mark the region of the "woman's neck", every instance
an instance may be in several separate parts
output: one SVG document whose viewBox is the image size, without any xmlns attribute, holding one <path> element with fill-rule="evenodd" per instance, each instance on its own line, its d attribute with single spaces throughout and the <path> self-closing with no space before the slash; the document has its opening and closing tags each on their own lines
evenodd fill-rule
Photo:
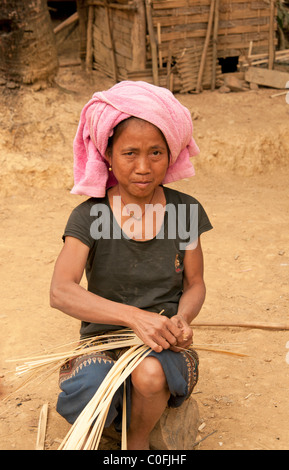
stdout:
<svg viewBox="0 0 289 470">
<path fill-rule="evenodd" d="M 142 199 L 141 201 L 137 198 L 132 197 L 128 200 L 124 199 L 120 189 L 118 185 L 108 191 L 109 202 L 117 222 L 130 238 L 133 238 L 142 241 L 149 239 L 154 238 L 160 229 L 163 222 L 164 212 L 166 204 L 166 200 L 163 188 L 159 186 L 147 197 Z M 133 233 L 127 233 L 128 225 Z M 153 212 L 156 210 L 157 214 Z"/>
</svg>

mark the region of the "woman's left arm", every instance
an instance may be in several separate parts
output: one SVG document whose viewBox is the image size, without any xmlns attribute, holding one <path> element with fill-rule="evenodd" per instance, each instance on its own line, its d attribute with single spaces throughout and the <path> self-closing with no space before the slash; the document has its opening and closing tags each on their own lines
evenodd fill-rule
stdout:
<svg viewBox="0 0 289 470">
<path fill-rule="evenodd" d="M 190 324 L 196 317 L 200 311 L 204 302 L 206 293 L 206 289 L 203 276 L 204 269 L 203 256 L 200 239 L 199 237 L 197 246 L 192 249 L 187 249 L 185 254 L 184 261 L 183 284 L 183 293 L 180 299 L 177 315 L 171 318 L 174 321 L 178 327 L 182 327 L 183 335 L 181 342 L 179 339 L 177 346 L 184 348 L 188 347 L 192 342 L 193 333 Z"/>
</svg>

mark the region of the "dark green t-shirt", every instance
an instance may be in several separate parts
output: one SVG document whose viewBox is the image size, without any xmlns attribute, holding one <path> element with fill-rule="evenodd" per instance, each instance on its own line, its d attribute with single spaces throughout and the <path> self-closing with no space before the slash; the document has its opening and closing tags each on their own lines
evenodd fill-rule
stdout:
<svg viewBox="0 0 289 470">
<path fill-rule="evenodd" d="M 164 310 L 164 315 L 171 317 L 177 313 L 178 305 L 183 289 L 183 263 L 186 245 L 190 243 L 204 232 L 210 230 L 212 226 L 205 211 L 200 203 L 192 197 L 183 193 L 164 187 L 167 206 L 162 226 L 156 237 L 146 241 L 140 241 L 129 238 L 122 232 L 111 210 L 107 195 L 103 198 L 91 198 L 81 204 L 74 209 L 68 221 L 63 237 L 70 236 L 77 238 L 90 248 L 89 254 L 86 265 L 86 273 L 88 285 L 88 290 L 100 296 L 123 304 L 132 305 L 142 309 L 157 312 Z M 95 335 L 105 331 L 120 329 L 118 325 L 107 325 L 82 322 L 80 333 L 82 337 Z"/>
</svg>

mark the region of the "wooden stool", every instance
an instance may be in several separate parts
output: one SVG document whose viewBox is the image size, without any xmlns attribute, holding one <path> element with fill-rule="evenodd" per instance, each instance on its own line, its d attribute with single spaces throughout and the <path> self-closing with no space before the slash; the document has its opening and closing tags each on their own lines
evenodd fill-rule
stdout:
<svg viewBox="0 0 289 470">
<path fill-rule="evenodd" d="M 191 397 L 178 408 L 167 408 L 153 430 L 150 437 L 150 446 L 152 450 L 193 450 L 198 433 L 198 428 L 200 424 L 199 419 L 199 412 L 197 402 Z M 107 441 L 105 447 L 109 447 L 112 449 L 120 448 L 121 434 L 114 429 L 114 425 L 112 425 L 108 428 L 105 428 L 103 432 L 103 436 Z"/>
<path fill-rule="evenodd" d="M 196 440 L 198 432 L 198 428 L 200 424 L 199 419 L 199 412 L 197 402 L 191 397 L 183 403 L 180 408 L 167 408 L 152 432 L 150 438 L 150 446 L 152 450 L 193 450 Z"/>
</svg>

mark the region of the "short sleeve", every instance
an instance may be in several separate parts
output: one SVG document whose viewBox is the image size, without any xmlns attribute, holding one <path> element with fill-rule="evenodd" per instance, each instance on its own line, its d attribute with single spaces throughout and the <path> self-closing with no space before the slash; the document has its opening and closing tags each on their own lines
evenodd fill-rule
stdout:
<svg viewBox="0 0 289 470">
<path fill-rule="evenodd" d="M 68 220 L 62 237 L 64 242 L 67 235 L 78 239 L 91 249 L 95 241 L 91 236 L 90 229 L 92 223 L 90 214 L 91 206 L 90 202 L 85 200 L 85 202 L 76 207 L 72 212 Z"/>
<path fill-rule="evenodd" d="M 202 205 L 198 202 L 198 236 L 199 236 L 203 233 L 212 229 L 213 229 L 213 227 L 205 210 Z"/>
</svg>

